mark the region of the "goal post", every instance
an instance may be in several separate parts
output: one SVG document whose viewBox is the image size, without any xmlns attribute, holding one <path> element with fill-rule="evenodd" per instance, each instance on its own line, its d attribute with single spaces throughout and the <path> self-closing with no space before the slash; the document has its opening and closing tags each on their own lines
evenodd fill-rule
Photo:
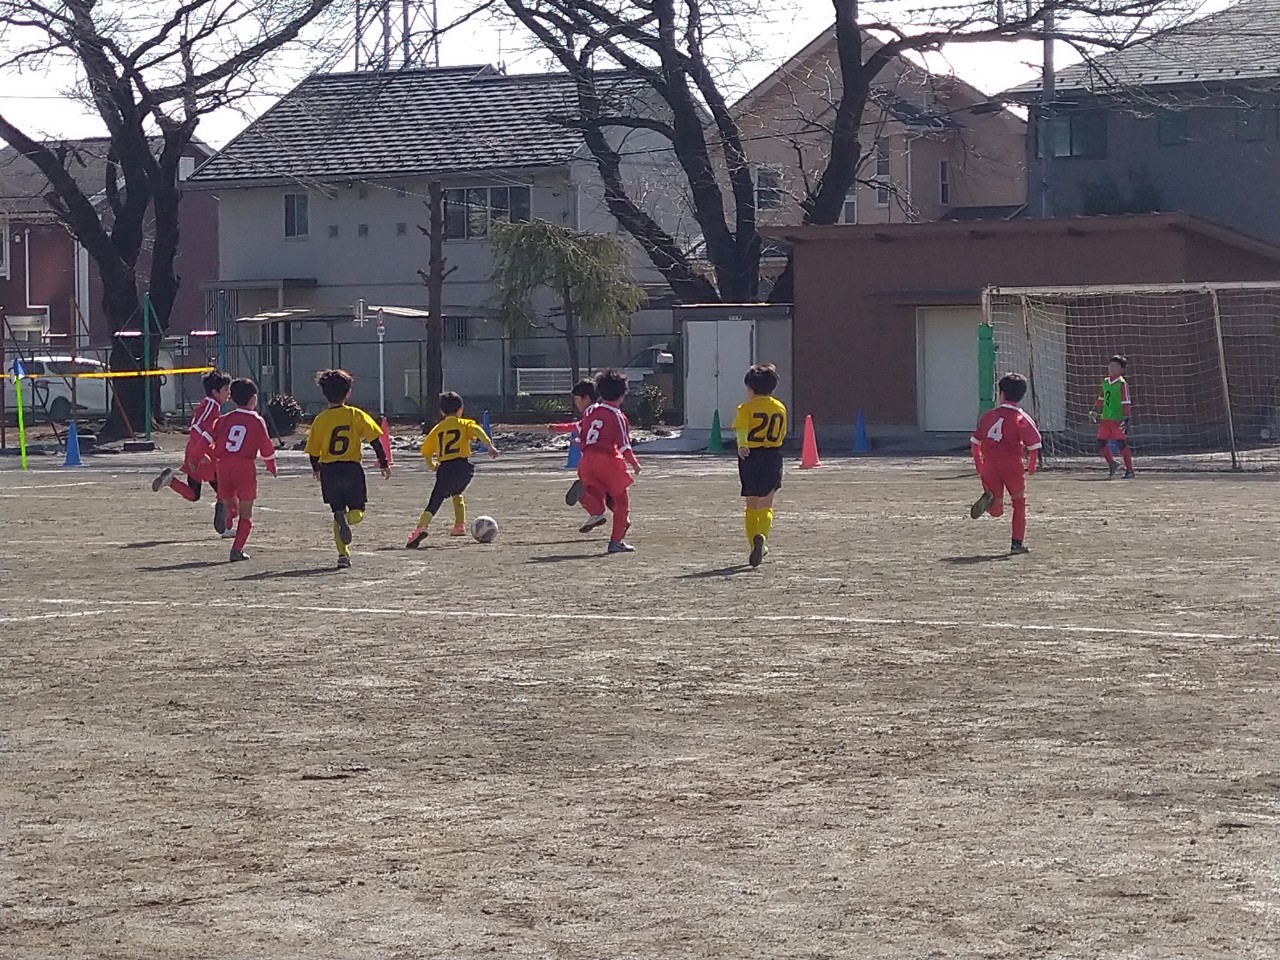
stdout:
<svg viewBox="0 0 1280 960">
<path fill-rule="evenodd" d="M 1097 455 L 1096 428 L 1090 419 L 1110 357 L 1119 353 L 1129 360 L 1125 373 L 1133 403 L 1129 439 L 1136 456 L 1167 467 L 1280 468 L 1280 283 L 1244 282 L 1060 287 L 988 287 L 983 294 L 983 318 L 994 347 L 994 364 L 982 367 L 984 380 L 1009 372 L 1021 372 L 1030 380 L 1026 405 L 1045 434 L 1045 459 L 1062 464 Z"/>
</svg>

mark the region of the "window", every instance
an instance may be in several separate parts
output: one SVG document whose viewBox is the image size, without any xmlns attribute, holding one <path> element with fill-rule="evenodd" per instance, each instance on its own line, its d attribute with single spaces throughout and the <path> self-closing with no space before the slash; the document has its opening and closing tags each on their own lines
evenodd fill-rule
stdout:
<svg viewBox="0 0 1280 960">
<path fill-rule="evenodd" d="M 337 239 L 340 234 L 340 227 L 337 225 L 329 225 L 328 230 L 328 237 L 331 239 Z"/>
<path fill-rule="evenodd" d="M 0 220 L 0 277 L 8 278 L 10 274 L 9 259 L 9 230 L 7 221 Z"/>
<path fill-rule="evenodd" d="M 1157 117 L 1157 127 L 1158 143 L 1162 146 L 1170 146 L 1183 144 L 1188 141 L 1189 119 L 1188 112 L 1181 110 L 1166 109 L 1160 111 Z"/>
<path fill-rule="evenodd" d="M 397 222 L 395 231 L 397 236 L 403 236 L 407 235 L 407 223 L 403 222 Z"/>
<path fill-rule="evenodd" d="M 847 224 L 853 224 L 857 223 L 857 198 L 858 186 L 856 183 L 848 192 L 842 206 L 840 222 Z"/>
<path fill-rule="evenodd" d="M 1236 139 L 1243 141 L 1259 141 L 1265 139 L 1266 129 L 1266 111 L 1258 108 L 1244 108 L 1236 111 Z"/>
<path fill-rule="evenodd" d="M 482 239 L 488 235 L 490 224 L 495 221 L 526 222 L 530 220 L 530 188 L 525 186 L 510 187 L 485 187 L 445 190 L 445 239 Z"/>
<path fill-rule="evenodd" d="M 943 159 L 939 161 L 939 201 L 941 205 L 948 206 L 951 204 L 951 173 L 949 160 Z"/>
<path fill-rule="evenodd" d="M 783 177 L 781 168 L 774 166 L 761 166 L 756 173 L 756 206 L 758 210 L 772 210 L 781 208 L 783 204 Z"/>
<path fill-rule="evenodd" d="M 179 158 L 178 171 L 178 180 L 183 181 L 187 180 L 195 170 L 196 162 L 196 158 L 183 156 Z"/>
<path fill-rule="evenodd" d="M 447 344 L 455 346 L 467 346 L 470 342 L 470 318 L 463 316 L 459 317 L 445 316 L 445 339 Z"/>
<path fill-rule="evenodd" d="M 304 193 L 286 193 L 284 197 L 284 234 L 286 238 L 300 238 L 309 236 L 309 224 L 308 195 Z"/>
<path fill-rule="evenodd" d="M 1050 133 L 1054 158 L 1090 158 L 1097 159 L 1106 157 L 1106 114 L 1100 110 L 1078 110 L 1052 116 Z M 1043 144 L 1037 140 L 1036 157 L 1044 157 Z M 1042 123 L 1036 123 L 1037 137 Z"/>
<path fill-rule="evenodd" d="M 875 164 L 876 204 L 879 208 L 889 206 L 891 193 L 891 160 L 887 141 L 880 140 L 875 143 L 874 148 Z"/>
<path fill-rule="evenodd" d="M 369 228 L 368 224 L 363 224 L 357 224 L 357 236 L 360 238 L 367 238 L 369 235 Z"/>
</svg>

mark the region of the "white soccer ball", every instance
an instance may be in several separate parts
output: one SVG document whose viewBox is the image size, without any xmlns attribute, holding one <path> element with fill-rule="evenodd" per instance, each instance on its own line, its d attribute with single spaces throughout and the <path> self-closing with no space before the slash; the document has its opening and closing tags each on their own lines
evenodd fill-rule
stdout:
<svg viewBox="0 0 1280 960">
<path fill-rule="evenodd" d="M 497 537 L 499 530 L 498 525 L 493 518 L 486 516 L 481 516 L 474 519 L 470 526 L 470 533 L 475 540 L 481 543 L 490 543 Z"/>
</svg>

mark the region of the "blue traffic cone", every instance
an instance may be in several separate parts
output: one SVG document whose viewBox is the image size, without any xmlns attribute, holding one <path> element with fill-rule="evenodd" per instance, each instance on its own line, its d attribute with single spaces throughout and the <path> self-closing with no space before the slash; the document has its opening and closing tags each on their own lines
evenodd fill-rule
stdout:
<svg viewBox="0 0 1280 960">
<path fill-rule="evenodd" d="M 82 466 L 76 422 L 72 420 L 69 424 L 66 440 L 66 455 L 63 467 L 77 467 Z"/>
<path fill-rule="evenodd" d="M 492 438 L 492 429 L 489 409 L 485 409 L 483 412 L 482 421 L 482 428 L 485 434 L 491 438 Z"/>
<path fill-rule="evenodd" d="M 571 470 L 576 470 L 581 459 L 582 454 L 580 445 L 578 443 L 578 432 L 575 430 L 571 435 L 568 450 L 567 458 L 564 469 Z"/>
<path fill-rule="evenodd" d="M 858 409 L 856 417 L 856 421 L 853 448 L 853 453 L 863 453 L 870 452 L 871 446 L 867 432 L 863 411 Z"/>
</svg>

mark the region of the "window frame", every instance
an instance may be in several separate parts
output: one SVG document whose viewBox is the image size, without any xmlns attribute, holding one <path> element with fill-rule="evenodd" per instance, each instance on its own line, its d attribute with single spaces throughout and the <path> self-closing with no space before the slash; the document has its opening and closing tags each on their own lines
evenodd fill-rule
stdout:
<svg viewBox="0 0 1280 960">
<path fill-rule="evenodd" d="M 309 192 L 286 192 L 284 196 L 283 209 L 283 223 L 284 239 L 289 240 L 304 240 L 309 238 Z M 299 197 L 303 201 L 301 205 L 302 212 L 301 223 L 302 229 L 299 229 L 298 202 Z M 292 219 L 289 213 L 292 201 Z"/>
<path fill-rule="evenodd" d="M 784 168 L 779 164 L 762 164 L 757 166 L 754 179 L 754 196 L 756 211 L 770 211 L 783 209 L 785 202 Z M 764 175 L 775 177 L 777 182 L 772 186 L 766 186 L 761 182 Z"/>
<path fill-rule="evenodd" d="M 1095 160 L 1106 159 L 1109 127 L 1106 110 L 1099 108 L 1054 111 L 1048 122 L 1054 129 L 1053 144 L 1055 149 L 1051 160 Z M 1033 130 L 1035 145 L 1035 156 L 1037 160 L 1044 160 L 1044 145 L 1042 131 L 1044 124 L 1043 114 L 1037 114 Z M 1077 145 L 1084 140 L 1090 124 L 1096 124 L 1095 135 L 1100 146 L 1096 151 L 1077 150 Z"/>
<path fill-rule="evenodd" d="M 952 203 L 952 190 L 951 167 L 950 158 L 941 158 L 939 162 L 938 174 L 939 202 L 941 206 L 950 207 Z"/>
<path fill-rule="evenodd" d="M 858 221 L 858 195 L 859 185 L 856 181 L 848 191 L 842 203 L 839 223 L 844 224 L 856 224 Z M 854 213 L 852 219 L 849 218 L 848 213 L 851 206 Z"/>
<path fill-rule="evenodd" d="M 9 223 L 7 218 L 0 218 L 0 278 L 10 279 L 10 238 Z"/>
<path fill-rule="evenodd" d="M 878 138 L 873 145 L 873 159 L 875 174 L 873 181 L 875 185 L 875 204 L 877 208 L 886 208 L 890 205 L 892 198 L 892 159 L 887 140 Z"/>
<path fill-rule="evenodd" d="M 1164 147 L 1185 145 L 1190 140 L 1189 133 L 1189 111 L 1172 108 L 1161 108 L 1156 117 L 1157 137 L 1158 146 Z"/>
<path fill-rule="evenodd" d="M 517 184 L 513 185 L 486 185 L 450 188 L 444 190 L 445 240 L 486 240 L 492 223 L 501 220 L 507 222 L 529 222 L 532 218 L 532 185 Z M 500 191 L 505 195 L 501 205 L 495 208 L 494 191 Z M 505 216 L 495 216 L 496 209 L 505 211 Z M 513 195 L 519 198 L 513 203 Z"/>
</svg>

